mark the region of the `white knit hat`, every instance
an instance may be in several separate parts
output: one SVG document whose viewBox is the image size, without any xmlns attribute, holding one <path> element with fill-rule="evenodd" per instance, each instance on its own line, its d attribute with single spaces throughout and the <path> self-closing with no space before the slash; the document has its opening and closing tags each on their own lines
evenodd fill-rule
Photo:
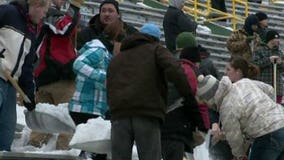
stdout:
<svg viewBox="0 0 284 160">
<path fill-rule="evenodd" d="M 198 96 L 200 100 L 204 100 L 208 105 L 212 105 L 216 102 L 214 102 L 214 97 L 219 85 L 219 80 L 214 77 L 215 76 L 209 75 L 208 75 L 204 77 L 203 75 L 199 75 L 198 77 L 198 81 L 197 96 Z"/>
</svg>

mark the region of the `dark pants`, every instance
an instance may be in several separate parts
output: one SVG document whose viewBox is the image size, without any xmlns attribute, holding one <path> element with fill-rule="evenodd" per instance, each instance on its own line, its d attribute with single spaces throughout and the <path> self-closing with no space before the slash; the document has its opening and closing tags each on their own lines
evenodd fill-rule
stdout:
<svg viewBox="0 0 284 160">
<path fill-rule="evenodd" d="M 135 140 L 137 148 L 139 160 L 161 160 L 161 141 L 160 128 L 160 124 L 159 120 L 155 118 L 143 117 L 130 117 L 128 118 L 123 118 L 112 121 L 111 128 L 112 155 L 112 160 L 131 160 L 132 156 L 132 148 Z"/>
<path fill-rule="evenodd" d="M 182 141 L 174 140 L 166 139 L 168 140 L 162 139 L 162 154 L 163 160 L 181 160 L 183 159 L 184 151 L 184 147 L 185 149 L 184 142 Z"/>
<path fill-rule="evenodd" d="M 284 128 L 278 130 L 260 137 L 256 138 L 253 143 L 251 149 L 250 160 L 284 160 Z"/>
</svg>

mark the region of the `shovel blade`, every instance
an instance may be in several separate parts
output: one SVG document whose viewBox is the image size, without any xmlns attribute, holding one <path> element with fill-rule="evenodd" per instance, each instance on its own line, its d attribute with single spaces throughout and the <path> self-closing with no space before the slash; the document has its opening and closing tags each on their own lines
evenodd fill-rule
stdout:
<svg viewBox="0 0 284 160">
<path fill-rule="evenodd" d="M 35 111 L 29 111 L 25 110 L 25 118 L 27 126 L 34 131 L 45 133 L 66 133 L 70 134 L 74 133 L 75 129 L 75 125 L 73 121 L 69 123 L 59 120 L 57 116 L 34 110 Z"/>
</svg>

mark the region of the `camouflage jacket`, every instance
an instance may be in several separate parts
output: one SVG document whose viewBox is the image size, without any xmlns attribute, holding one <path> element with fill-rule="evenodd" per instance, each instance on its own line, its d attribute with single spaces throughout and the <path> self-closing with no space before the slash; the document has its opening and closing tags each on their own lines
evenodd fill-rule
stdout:
<svg viewBox="0 0 284 160">
<path fill-rule="evenodd" d="M 244 29 L 239 29 L 239 30 L 232 32 L 232 33 L 228 39 L 227 42 L 227 48 L 230 52 L 232 56 L 240 56 L 245 58 L 249 60 L 252 58 L 252 54 L 254 49 L 258 47 L 261 41 L 261 40 L 258 34 L 256 33 L 252 36 L 248 36 Z"/>
</svg>

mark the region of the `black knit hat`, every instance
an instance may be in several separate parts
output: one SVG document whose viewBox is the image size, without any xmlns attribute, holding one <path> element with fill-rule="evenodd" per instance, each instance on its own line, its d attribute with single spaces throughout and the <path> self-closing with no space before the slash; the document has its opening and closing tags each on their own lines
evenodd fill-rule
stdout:
<svg viewBox="0 0 284 160">
<path fill-rule="evenodd" d="M 268 17 L 264 12 L 258 12 L 254 15 L 256 15 L 259 21 L 261 21 L 269 18 Z"/>
<path fill-rule="evenodd" d="M 104 4 L 113 4 L 118 14 L 119 14 L 119 3 L 115 0 L 107 0 L 103 1 L 100 5 L 99 9 L 99 13 L 101 13 L 101 9 Z"/>
<path fill-rule="evenodd" d="M 187 47 L 183 49 L 182 50 L 180 56 L 181 59 L 186 59 L 192 62 L 201 62 L 201 56 L 200 58 L 199 48 L 197 47 Z"/>
<path fill-rule="evenodd" d="M 273 39 L 276 39 L 274 38 L 279 39 L 280 37 L 280 36 L 278 32 L 274 30 L 271 30 L 266 33 L 265 41 L 266 43 Z"/>
</svg>

